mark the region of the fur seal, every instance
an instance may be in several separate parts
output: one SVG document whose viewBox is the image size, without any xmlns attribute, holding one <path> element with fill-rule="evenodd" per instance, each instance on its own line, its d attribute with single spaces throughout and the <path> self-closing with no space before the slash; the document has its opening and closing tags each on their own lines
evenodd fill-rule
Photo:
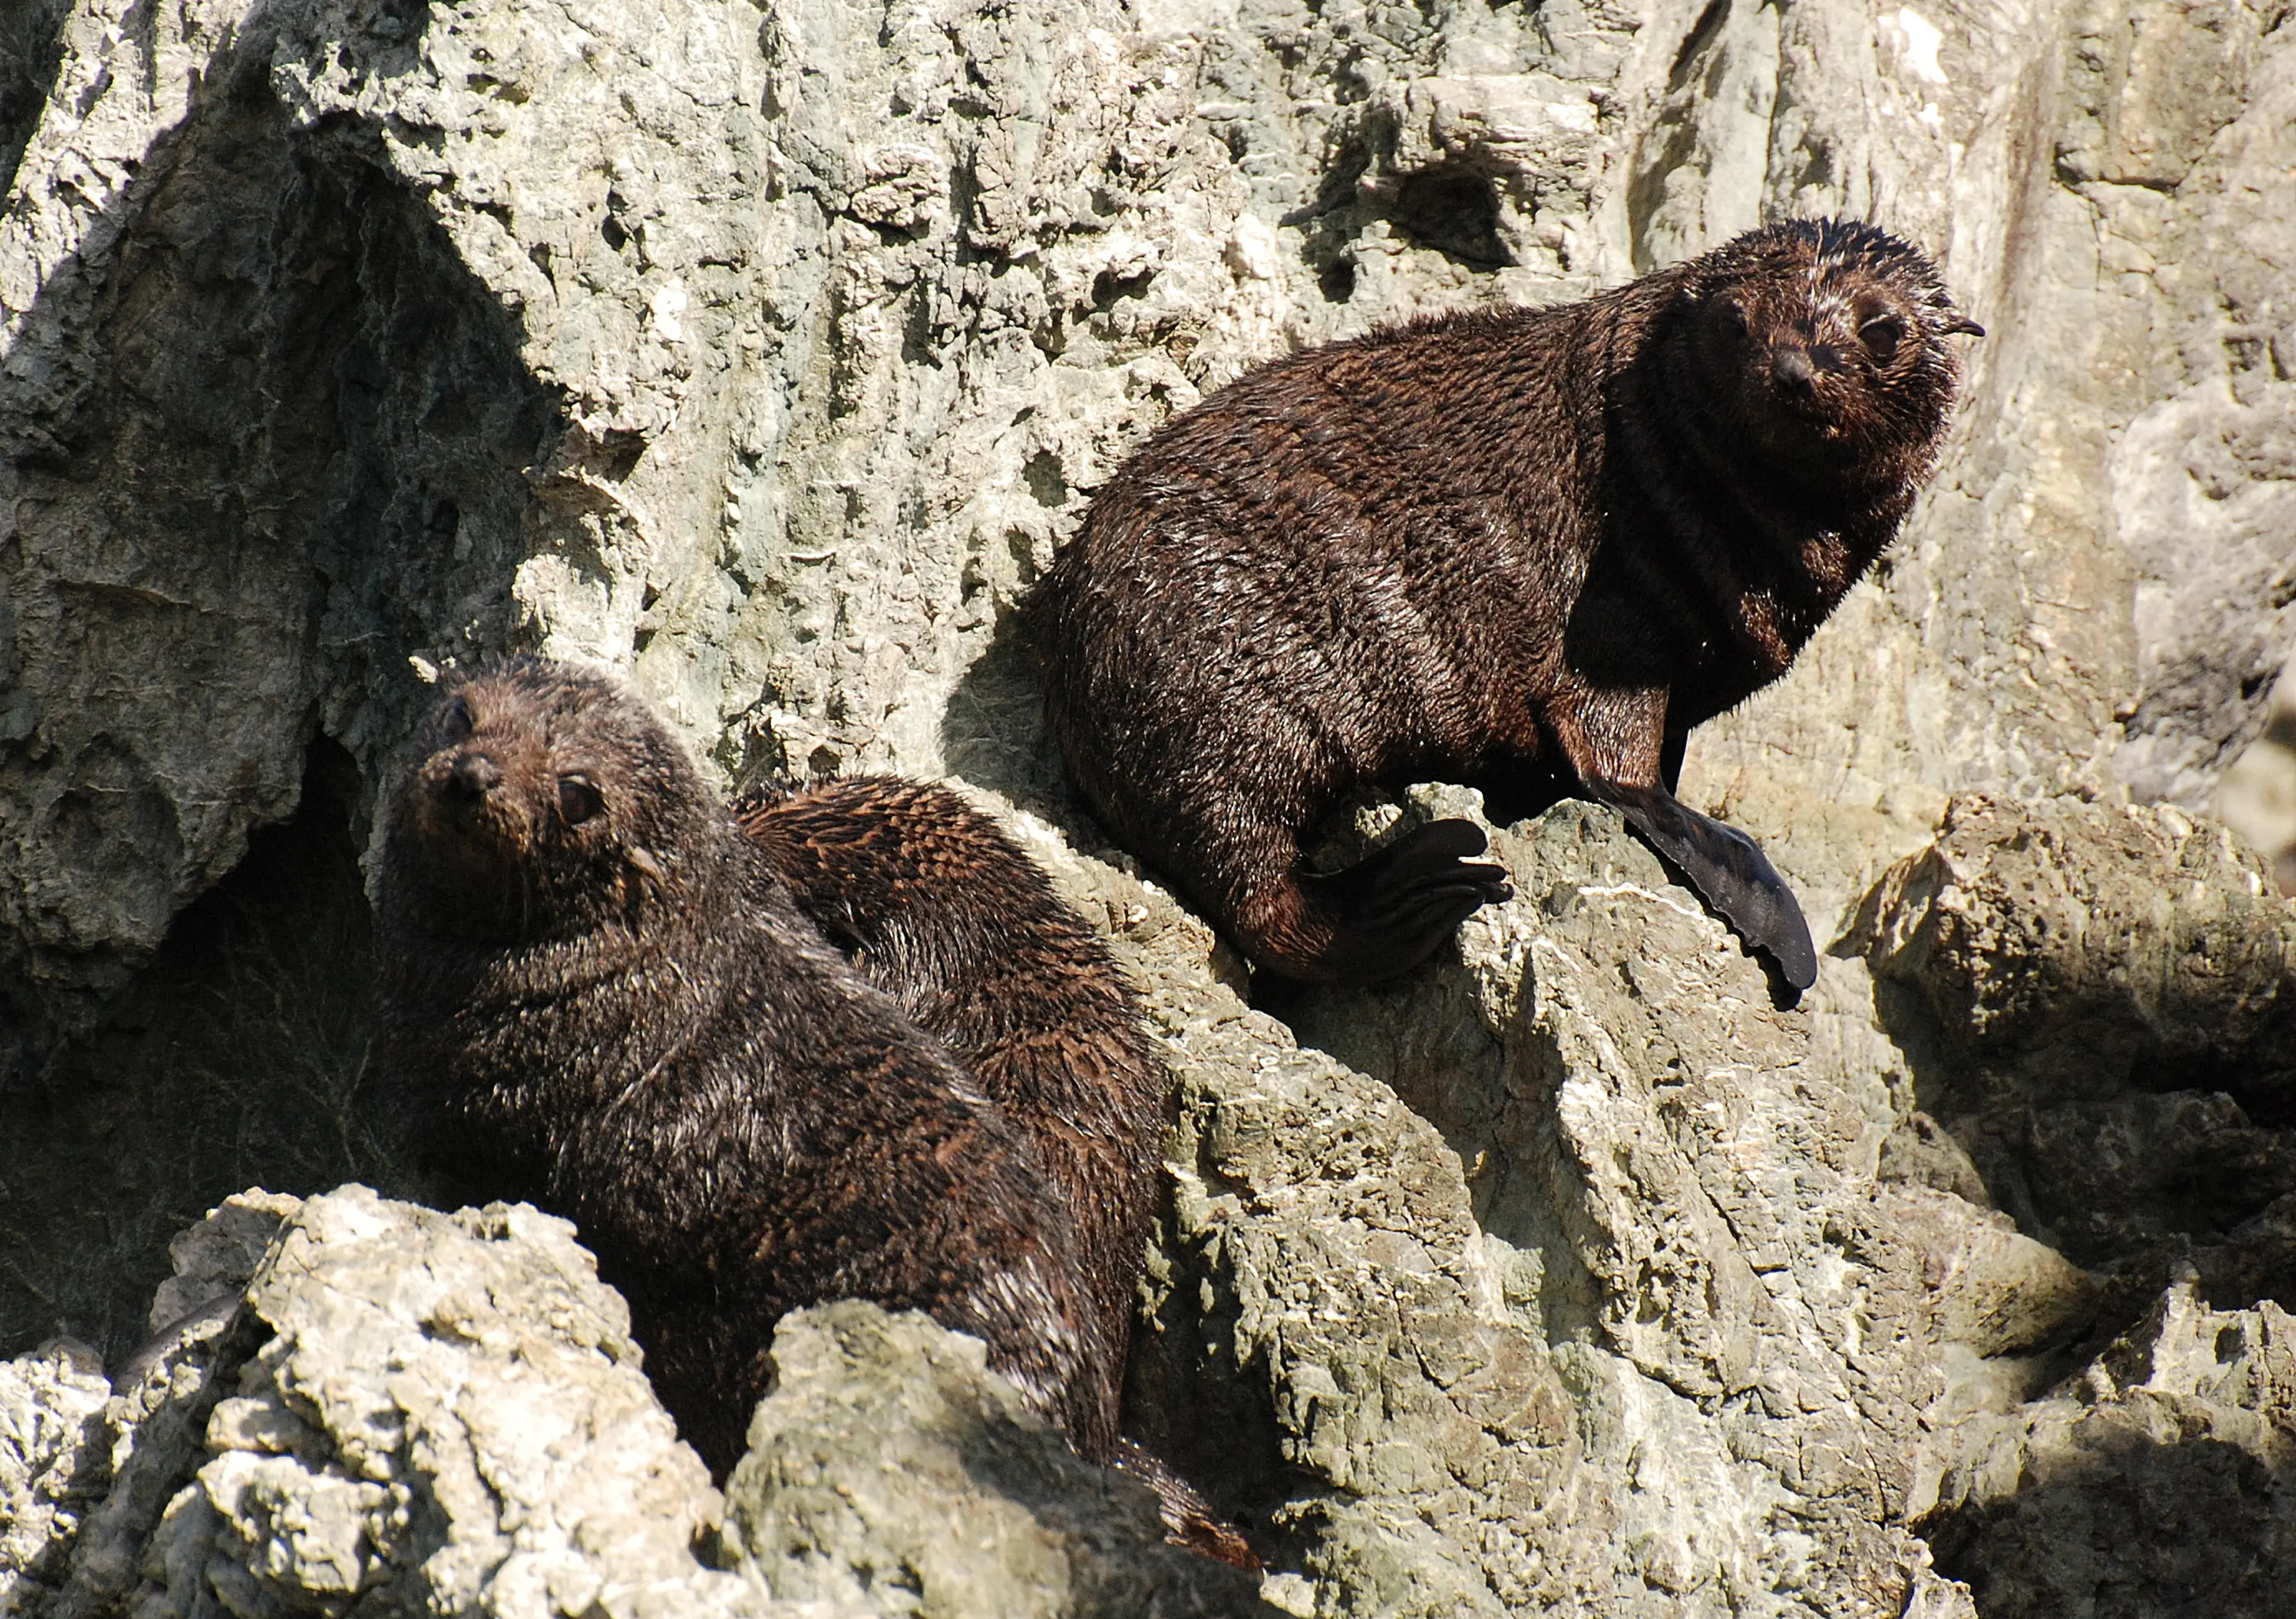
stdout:
<svg viewBox="0 0 2296 1619">
<path fill-rule="evenodd" d="M 1161 868 L 1261 966 L 1301 981 L 1369 983 L 1415 966 L 1473 908 L 1510 893 L 1479 829 L 1460 820 L 1426 824 L 1336 875 L 1301 870 L 1302 837 L 1357 787 L 1441 778 L 1483 788 L 1504 820 L 1575 795 L 1612 803 L 1799 991 L 1815 981 L 1815 953 L 1797 902 L 1752 840 L 1673 798 L 1686 733 L 1771 682 L 1892 539 L 1935 461 L 1958 383 L 1952 333 L 1979 334 L 1919 250 L 1864 222 L 1775 223 L 1693 259 L 1574 304 L 1434 316 L 1287 357 L 1246 375 L 1160 430 L 1103 487 L 1031 606 L 1051 724 L 1082 795 L 1124 845 Z"/>
<path fill-rule="evenodd" d="M 734 814 L 813 924 L 915 1023 L 945 1043 L 1031 1142 L 1076 1225 L 1075 1242 L 1101 1338 L 1119 1352 L 1090 1370 L 1109 1409 L 1120 1406 L 1139 1285 L 1159 1196 L 1170 1076 L 1146 1030 L 1144 1009 L 1104 943 L 1055 892 L 1044 873 L 994 821 L 948 787 L 890 777 L 853 777 L 790 787 L 761 785 L 737 800 Z M 1114 1460 L 1155 1489 L 1174 1541 L 1242 1567 L 1258 1566 L 1246 1541 L 1159 1457 L 1124 1438 Z"/>
<path fill-rule="evenodd" d="M 417 1155 L 456 1197 L 527 1200 L 575 1220 L 604 1278 L 624 1292 L 653 1383 L 685 1434 L 721 1478 L 740 1456 L 777 1319 L 797 1304 L 849 1295 L 915 1309 L 986 1340 L 989 1359 L 1090 1460 L 1113 1460 L 1119 1441 L 1104 1369 L 1123 1352 L 1107 1341 L 1054 1183 L 1030 1142 L 955 1057 L 824 939 L 662 724 L 619 681 L 566 666 L 525 660 L 449 687 L 386 811 L 377 889 L 384 1069 L 412 1103 Z"/>
</svg>

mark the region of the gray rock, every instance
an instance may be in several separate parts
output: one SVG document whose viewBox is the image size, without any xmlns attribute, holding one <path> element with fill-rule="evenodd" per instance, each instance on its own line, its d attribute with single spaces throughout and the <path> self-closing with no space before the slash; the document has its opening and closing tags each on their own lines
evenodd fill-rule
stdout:
<svg viewBox="0 0 2296 1619">
<path fill-rule="evenodd" d="M 1910 1456 L 1935 1370 L 1951 1352 L 1986 1360 L 2052 1342 L 2087 1319 L 2094 1291 L 2080 1272 L 1999 1217 L 1944 1192 L 1880 1181 L 1880 1149 L 1906 1105 L 1853 1014 L 1861 976 L 1830 959 L 1808 1010 L 1776 1011 L 1761 969 L 1607 810 L 1570 804 L 1493 836 L 1519 897 L 1469 920 L 1454 960 L 1390 989 L 1317 996 L 1293 1018 L 1301 1037 L 1389 1080 L 1456 1153 L 1508 1314 L 1549 1343 L 1577 1409 L 1586 1470 L 1610 1482 L 1617 1504 L 1602 1612 L 1899 1612 L 1926 1588 L 1927 1551 L 1902 1525 Z M 1472 812 L 1471 799 L 1415 795 L 1429 813 Z"/>
<path fill-rule="evenodd" d="M 2269 1300 L 2248 1311 L 2214 1311 L 2198 1301 L 2188 1280 L 2166 1291 L 2145 1320 L 2047 1398 L 2004 1413 L 1975 1413 L 1941 1429 L 1936 1449 L 1954 1458 L 1938 1475 L 1929 1531 L 1947 1566 L 1965 1573 L 1988 1619 L 2074 1615 L 2100 1619 L 2191 1611 L 2242 1619 L 2284 1611 L 2296 1514 L 2281 1483 L 2296 1455 L 2296 1326 Z"/>
<path fill-rule="evenodd" d="M 300 1200 L 251 1190 L 231 1198 L 170 1244 L 177 1274 L 160 1286 L 152 1311 L 153 1335 L 117 1371 L 104 1415 L 109 1492 L 86 1519 L 73 1550 L 69 1579 L 51 1610 L 60 1619 L 90 1619 L 125 1609 L 144 1576 L 147 1550 L 172 1500 L 204 1459 L 208 1422 L 262 1333 L 242 1303 L 245 1288 L 273 1250 L 283 1226 L 300 1211 Z"/>
<path fill-rule="evenodd" d="M 1977 789 L 2025 798 L 2071 792 L 2210 808 L 2216 777 L 2255 734 L 2292 637 L 2284 588 L 2289 524 L 2292 382 L 2278 361 L 2296 267 L 2296 126 L 2286 114 L 2292 41 L 2268 5 L 2237 4 L 2198 13 L 2155 0 L 2063 0 L 2036 11 L 1934 18 L 1916 8 L 1729 8 L 1675 77 L 1677 115 L 1696 136 L 1685 159 L 1747 208 L 1873 210 L 1943 250 L 1949 280 L 1990 334 L 1972 346 L 1966 407 L 1933 486 L 1883 573 L 1840 612 L 1785 680 L 1693 741 L 1685 786 L 1707 808 L 1751 827 L 1817 910 L 1846 913 L 1884 866 L 1919 847 L 1950 793 Z M 1702 177 L 1669 172 L 1644 184 L 1688 208 Z M 1753 222 L 1742 213 L 1708 220 L 1720 234 Z M 1710 93 L 1682 99 L 1709 62 Z"/>
<path fill-rule="evenodd" d="M 716 1544 L 724 1502 L 646 1386 L 619 1296 L 601 1286 L 569 1225 L 521 1205 L 441 1215 L 350 1187 L 308 1202 L 244 1194 L 182 1236 L 155 1319 L 193 1302 L 144 1352 L 142 1375 L 112 1386 L 65 1351 L 0 1368 L 10 1438 L 0 1475 L 9 1505 L 7 1610 L 64 1615 L 265 1614 L 729 1615 L 749 1619 L 856 1619 L 870 1614 L 1193 1615 L 1260 1613 L 1257 1578 L 1164 1545 L 1154 1498 L 1135 1480 L 1083 1462 L 986 1368 L 978 1342 L 856 1303 L 792 1316 L 775 1342 L 780 1382 L 759 1411 L 722 1555 L 740 1575 L 700 1562 L 695 1549 Z"/>
<path fill-rule="evenodd" d="M 759 1404 L 750 1431 L 750 1453 L 728 1480 L 725 1545 L 750 1581 L 769 1597 L 835 1604 L 858 1613 L 928 1619 L 967 1619 L 971 1615 L 1119 1615 L 1168 1619 L 1267 1614 L 1256 1577 L 1165 1544 L 1154 1498 L 1138 1481 L 1079 1459 L 1059 1434 L 1029 1411 L 1012 1385 L 986 1369 L 983 1345 L 911 1311 L 894 1316 L 872 1304 L 849 1301 L 791 1313 L 775 1333 L 775 1389 Z"/>
<path fill-rule="evenodd" d="M 62 1581 L 81 1519 L 111 1483 L 102 1415 L 112 1392 L 97 1357 L 85 1346 L 62 1339 L 24 1357 L 0 1365 L 0 1615 L 37 1612 Z"/>
<path fill-rule="evenodd" d="M 2070 802 L 2030 805 L 1975 797 L 1955 801 L 1935 844 L 1890 870 L 1868 898 L 1845 948 L 1861 949 L 1879 979 L 1878 1014 L 1915 1060 L 1921 1101 L 2021 1229 L 2118 1278 L 2112 1312 L 2129 1320 L 2183 1268 L 2194 1266 L 2218 1304 L 2243 1305 L 2296 1286 L 2288 1196 L 2296 1193 L 2296 1144 L 2286 1131 L 2296 1091 L 2296 908 L 2275 892 L 2258 859 L 2214 826 L 2169 806 L 2145 810 Z"/>
<path fill-rule="evenodd" d="M 243 1330 L 204 1368 L 160 1366 L 129 1398 L 144 1408 L 115 1415 L 129 1470 L 153 1456 L 142 1488 L 116 1494 L 84 1537 L 59 1615 L 130 1610 L 143 1616 L 358 1610 L 365 1614 L 767 1614 L 736 1578 L 698 1563 L 693 1547 L 721 1506 L 697 1458 L 679 1442 L 643 1378 L 619 1296 L 601 1286 L 568 1225 L 521 1206 L 439 1215 L 352 1187 L 300 1204 L 238 1200 L 184 1245 L 188 1281 L 221 1280 L 263 1215 L 284 1220 L 244 1292 Z"/>
<path fill-rule="evenodd" d="M 132 1348 L 170 1229 L 250 1182 L 307 1193 L 392 1165 L 361 1087 L 363 949 L 313 914 L 357 911 L 348 851 L 320 883 L 254 830 L 321 809 L 357 841 L 430 670 L 524 645 L 627 668 L 722 774 L 890 766 L 993 788 L 1134 962 L 1184 1074 L 1174 1222 L 1154 1258 L 1135 1408 L 1187 1471 L 1283 1549 L 1269 1596 L 1294 1612 L 1967 1613 L 1909 1528 L 1934 1524 L 1948 1570 L 2000 1602 L 2171 1601 L 2177 1475 L 2153 1396 L 2112 1395 L 2091 1427 L 2039 1412 L 2185 1274 L 2245 1336 L 2296 1281 L 2296 1163 L 2286 1131 L 2285 925 L 2251 864 L 2197 822 L 2287 653 L 2296 400 L 2296 39 L 2268 0 L 2048 0 L 2021 10 L 1622 0 L 1304 6 L 1292 0 L 753 6 L 743 0 L 193 0 L 36 2 L 0 34 L 0 1202 L 11 1348 L 70 1333 Z M 1796 1011 L 1612 819 L 1570 807 L 1496 839 L 1522 897 L 1470 923 L 1456 957 L 1390 990 L 1245 1007 L 1240 965 L 1082 824 L 1046 750 L 1012 610 L 1129 446 L 1248 363 L 1417 311 L 1571 293 L 1700 251 L 1770 216 L 1862 212 L 1926 242 L 1981 321 L 1962 423 L 1904 542 L 1778 685 L 1693 741 L 1685 794 L 1759 837 L 1839 953 Z M 242 1204 L 241 1257 L 193 1262 L 106 1413 L 109 1477 L 65 1440 L 86 1388 L 35 1373 L 24 1472 L 47 1515 L 17 1569 L 68 1609 L 389 1606 L 424 1582 L 455 1605 L 758 1601 L 679 1539 L 706 1517 L 563 1229 L 521 1216 L 430 1216 L 346 1196 L 290 1231 L 340 1285 L 227 1276 L 286 1209 Z M 565 1551 L 591 1485 L 435 1402 L 397 1405 L 374 1344 L 496 1398 L 545 1363 L 632 1444 L 599 1474 L 660 1494 L 652 1527 Z M 2285 1570 L 2236 1399 L 2178 1383 L 2223 1474 L 2259 1568 Z M 425 1329 L 430 1262 L 502 1280 L 498 1338 Z M 176 972 L 201 893 L 246 908 L 265 946 Z M 1974 1483 L 1980 1419 L 2001 1423 L 2054 1483 Z M 522 1505 L 466 1487 L 485 1455 Z"/>
<path fill-rule="evenodd" d="M 2208 1311 L 2185 1285 L 2119 1345 L 2065 1360 L 2150 1274 L 2103 1252 L 2099 1282 L 1969 1191 L 1998 1186 L 1931 1064 L 1990 1064 L 2004 1087 L 2077 1033 L 2002 1016 L 1956 1045 L 1931 1031 L 1910 1064 L 1880 1034 L 1865 959 L 1833 956 L 1805 1008 L 1779 1011 L 1759 965 L 1603 810 L 1572 804 L 1492 836 L 1520 898 L 1479 915 L 1432 971 L 1374 992 L 1295 996 L 1283 1022 L 1243 1005 L 1210 933 L 1159 890 L 1022 816 L 1015 826 L 1140 975 L 1181 1076 L 1173 1220 L 1152 1261 L 1131 1403 L 1136 1430 L 1272 1548 L 1264 1599 L 1294 1614 L 1970 1615 L 1972 1588 L 2040 1612 L 2084 1581 L 2160 1599 L 2180 1581 L 2178 1479 L 2224 1501 L 2259 1568 L 2278 1566 L 2276 1308 Z M 570 1591 L 608 1610 L 808 1603 L 844 1612 L 1232 1612 L 1259 1607 L 1250 1582 L 1160 1545 L 1147 1493 L 1073 1457 L 982 1369 L 978 1345 L 917 1319 L 843 1304 L 791 1318 L 733 1492 L 727 1542 L 746 1585 L 693 1560 L 717 1501 L 635 1371 L 623 1315 L 562 1225 L 521 1210 L 435 1215 L 353 1188 L 312 1202 L 239 1199 L 176 1245 L 180 1273 L 153 1312 L 191 1311 L 109 1418 L 123 1434 L 55 1612 L 430 1604 L 511 1610 Z M 2010 1006 L 1976 970 L 2012 954 L 1965 938 L 2050 941 L 2059 893 L 2101 916 L 2163 860 L 2115 839 L 2186 833 L 2189 912 L 2227 938 L 2276 928 L 2287 908 L 2241 908 L 2254 867 L 2177 814 L 1963 806 L 1945 840 L 1878 889 L 1864 925 L 1884 989 L 1961 985 L 1926 1007 Z M 2093 1000 L 2086 1024 L 2128 1031 L 2160 1026 L 2155 974 L 2091 972 L 2034 942 L 2015 948 Z M 2136 1159 L 2172 1151 L 2208 1110 L 2194 1098 L 2122 1126 Z M 2291 1196 L 2218 1245 L 2250 1255 L 2296 1239 Z M 1472 813 L 1470 796 L 1416 792 L 1403 814 Z M 2150 949 L 2138 927 L 2097 930 L 2100 949 Z"/>
<path fill-rule="evenodd" d="M 1871 894 L 1854 938 L 1879 977 L 1916 987 L 1954 1056 L 2078 1051 L 2086 1087 L 2102 1063 L 2125 1074 L 2138 1064 L 2176 1063 L 2209 1051 L 2256 1066 L 2246 1083 L 2268 1088 L 2296 1058 L 2296 911 L 2276 891 L 2258 858 L 2221 828 L 2171 808 L 2141 810 L 2062 801 L 2042 807 L 1969 796 L 1954 801 L 1930 850 L 1891 868 Z"/>
<path fill-rule="evenodd" d="M 2179 810 L 1956 800 L 1933 847 L 1891 869 L 1868 899 L 1852 938 L 1881 978 L 1881 1011 L 1917 1060 L 1926 1141 L 1948 1130 L 1964 1155 L 1915 1146 L 1906 1155 L 1981 1179 L 2024 1231 L 2059 1245 L 2102 1282 L 2095 1313 L 2109 1333 L 2136 1322 L 2092 1357 L 2045 1357 L 1989 1374 L 1966 1362 L 1948 1366 L 1946 1392 L 1930 1408 L 1906 1510 L 1988 1614 L 2271 1613 L 2283 1605 L 2291 1543 L 2277 1474 L 2288 1466 L 2290 1327 L 2276 1300 L 2296 1284 L 2296 1145 L 2289 1137 L 2291 944 L 2296 908 L 2269 891 L 2255 857 Z"/>
</svg>

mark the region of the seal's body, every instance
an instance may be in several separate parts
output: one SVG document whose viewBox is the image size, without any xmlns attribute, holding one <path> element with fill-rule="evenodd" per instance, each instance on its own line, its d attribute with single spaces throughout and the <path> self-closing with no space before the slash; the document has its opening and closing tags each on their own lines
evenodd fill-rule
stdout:
<svg viewBox="0 0 2296 1619">
<path fill-rule="evenodd" d="M 766 1388 L 774 1324 L 790 1307 L 846 1295 L 919 1309 L 988 1343 L 989 1360 L 1093 1460 L 1117 1454 L 1116 1412 L 1103 1370 L 1123 1350 L 1105 1341 L 1054 1187 L 1030 1142 L 952 1056 L 823 939 L 661 724 L 618 682 L 564 666 L 524 662 L 458 685 L 440 701 L 417 765 L 388 807 L 378 886 L 385 1065 L 415 1109 L 417 1155 L 455 1196 L 527 1200 L 571 1219 L 629 1306 L 651 1377 L 682 1431 L 721 1477 L 741 1454 L 750 1408 Z"/>
<path fill-rule="evenodd" d="M 1118 1352 L 1090 1369 L 1110 1409 L 1120 1406 L 1140 1279 L 1154 1217 L 1170 1076 L 1146 1032 L 1142 1007 L 1103 943 L 1056 894 L 1043 873 L 993 821 L 949 788 L 898 778 L 862 777 L 752 793 L 737 806 L 737 816 L 809 918 L 916 1023 L 947 1044 L 1031 1143 L 1075 1223 L 1074 1239 L 1100 1338 Z M 1124 1438 L 1113 1459 L 1154 1489 L 1172 1541 L 1224 1562 L 1258 1567 L 1248 1541 L 1160 1458 Z"/>
<path fill-rule="evenodd" d="M 1815 979 L 1815 955 L 1795 900 L 1751 839 L 1681 806 L 1671 794 L 1686 732 L 1772 681 L 1894 536 L 1935 459 L 1958 381 L 1948 334 L 1974 331 L 1917 250 L 1860 223 L 1791 222 L 1751 232 L 1716 251 L 1577 304 L 1436 317 L 1292 357 L 1244 377 L 1163 428 L 1105 484 L 1033 606 L 1052 724 L 1080 792 L 1123 844 L 1162 868 L 1263 967 L 1311 982 L 1374 982 L 1423 960 L 1465 914 L 1509 892 L 1471 823 L 1436 821 L 1335 875 L 1301 870 L 1302 837 L 1358 788 L 1444 778 L 1481 787 L 1507 818 L 1575 794 L 1611 802 L 1800 989 Z"/>
<path fill-rule="evenodd" d="M 916 1023 L 950 1048 L 1015 1127 L 1028 1134 L 1076 1229 L 1075 1244 L 1103 1339 L 1120 1352 L 1096 1370 L 1111 1406 L 1120 1401 L 1124 1364 L 1158 1193 L 1168 1075 L 1146 1032 L 1141 1007 L 1103 943 L 1054 892 L 1047 878 L 993 821 L 948 788 L 897 778 L 858 777 L 748 796 L 736 813 L 806 915 Z"/>
</svg>

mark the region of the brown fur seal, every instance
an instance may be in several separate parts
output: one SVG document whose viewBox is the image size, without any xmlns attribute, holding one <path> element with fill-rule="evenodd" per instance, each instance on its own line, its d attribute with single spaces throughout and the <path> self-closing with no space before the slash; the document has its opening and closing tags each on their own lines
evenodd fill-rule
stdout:
<svg viewBox="0 0 2296 1619">
<path fill-rule="evenodd" d="M 1117 1454 L 1116 1414 L 1104 1372 L 1122 1349 L 1106 1342 L 1053 1179 L 1030 1143 L 956 1060 L 822 938 L 663 726 L 618 681 L 567 667 L 524 661 L 449 689 L 386 814 L 378 888 L 385 1067 L 415 1109 L 418 1155 L 457 1197 L 527 1199 L 570 1219 L 629 1306 L 651 1377 L 682 1431 L 720 1476 L 739 1459 L 777 1319 L 800 1303 L 851 1295 L 921 1310 L 988 1343 L 989 1360 L 1095 1461 Z"/>
<path fill-rule="evenodd" d="M 1815 954 L 1797 902 L 1751 838 L 1680 805 L 1672 795 L 1687 731 L 1781 676 L 1808 637 L 1890 542 L 1935 459 L 1958 382 L 1951 333 L 1975 333 L 1919 251 L 1865 223 L 1796 221 L 1763 227 L 1697 259 L 1573 305 L 1438 316 L 1285 358 L 1242 378 L 1164 427 L 1103 486 L 1032 607 L 1051 721 L 1081 793 L 1122 843 L 1160 867 L 1261 966 L 1299 980 L 1365 983 L 1423 960 L 1467 913 L 1509 892 L 1474 826 L 1438 820 L 1332 875 L 1301 869 L 1302 837 L 1360 786 L 1445 778 L 1483 788 L 1504 819 L 1576 794 L 1611 803 L 1800 990 L 1815 981 Z"/>
<path fill-rule="evenodd" d="M 862 777 L 749 793 L 735 811 L 806 915 L 919 1025 L 944 1041 L 1032 1144 L 1076 1225 L 1076 1244 L 1102 1338 L 1120 1351 L 1092 1370 L 1111 1410 L 1120 1403 L 1139 1282 L 1156 1209 L 1170 1076 L 1146 1031 L 1143 1009 L 1105 944 L 1055 892 L 1043 872 L 992 820 L 947 787 L 891 777 Z M 1156 1488 L 1176 1540 L 1216 1557 L 1250 1566 L 1250 1549 L 1161 1459 L 1123 1440 L 1117 1460 Z"/>
</svg>

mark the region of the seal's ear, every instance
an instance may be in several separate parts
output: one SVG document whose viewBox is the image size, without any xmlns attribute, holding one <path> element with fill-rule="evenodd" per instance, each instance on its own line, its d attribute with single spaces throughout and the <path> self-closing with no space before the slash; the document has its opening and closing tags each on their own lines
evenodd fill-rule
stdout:
<svg viewBox="0 0 2296 1619">
<path fill-rule="evenodd" d="M 1940 334 L 1951 334 L 1961 333 L 1979 337 L 1986 336 L 1985 329 L 1973 320 L 1957 311 L 1953 311 L 1950 317 L 1939 330 Z"/>
</svg>

